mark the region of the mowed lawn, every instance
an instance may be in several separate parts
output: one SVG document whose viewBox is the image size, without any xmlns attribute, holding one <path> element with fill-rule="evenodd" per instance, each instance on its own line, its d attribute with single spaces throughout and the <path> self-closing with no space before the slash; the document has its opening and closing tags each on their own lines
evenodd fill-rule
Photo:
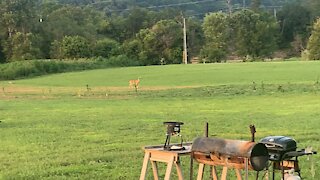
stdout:
<svg viewBox="0 0 320 180">
<path fill-rule="evenodd" d="M 299 148 L 310 146 L 319 152 L 320 146 L 320 110 L 320 86 L 318 81 L 320 73 L 320 62 L 278 62 L 272 63 L 211 64 L 201 65 L 183 65 L 119 68 L 53 75 L 31 79 L 0 83 L 0 179 L 139 179 L 143 156 L 142 147 L 147 145 L 164 144 L 166 130 L 162 122 L 171 120 L 184 122 L 181 133 L 186 141 L 191 141 L 198 136 L 202 136 L 205 122 L 209 122 L 209 136 L 245 140 L 250 140 L 249 124 L 255 124 L 257 140 L 270 135 L 284 135 L 296 139 Z M 317 179 L 320 175 L 320 155 L 315 155 L 309 159 L 305 157 L 300 158 L 303 179 Z M 128 80 L 141 77 L 141 88 L 137 93 L 128 87 Z M 188 178 L 189 158 L 182 158 L 183 174 Z M 164 167 L 160 166 L 160 177 L 164 177 Z M 147 178 L 151 179 L 151 170 Z M 87 83 L 90 89 L 86 88 Z"/>
</svg>

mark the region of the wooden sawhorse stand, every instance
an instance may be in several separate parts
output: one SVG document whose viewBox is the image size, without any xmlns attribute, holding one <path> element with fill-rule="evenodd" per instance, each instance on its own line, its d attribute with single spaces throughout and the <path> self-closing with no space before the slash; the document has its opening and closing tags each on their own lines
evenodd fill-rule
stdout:
<svg viewBox="0 0 320 180">
<path fill-rule="evenodd" d="M 187 144 L 183 144 L 183 147 L 185 147 L 185 150 L 179 150 L 171 151 L 165 150 L 163 149 L 163 145 L 155 146 L 148 146 L 144 148 L 145 153 L 144 158 L 143 164 L 140 177 L 140 180 L 145 180 L 146 178 L 148 163 L 150 160 L 152 167 L 154 180 L 159 180 L 157 162 L 162 162 L 167 163 L 167 166 L 164 180 L 170 180 L 170 178 L 172 170 L 173 165 L 177 166 L 176 167 L 179 180 L 183 180 L 183 176 L 182 171 L 180 164 L 180 160 L 179 157 L 183 155 L 190 155 L 191 151 L 191 144 L 189 143 Z"/>
<path fill-rule="evenodd" d="M 220 180 L 227 180 L 227 177 L 228 169 L 232 169 L 234 170 L 236 174 L 237 180 L 243 180 L 241 173 L 241 170 L 245 170 L 245 180 L 248 180 L 248 170 L 252 168 L 249 167 L 249 162 L 248 158 L 228 157 L 219 156 L 212 154 L 206 154 L 197 152 L 193 152 L 192 155 L 196 160 L 199 164 L 198 174 L 197 176 L 197 180 L 202 180 L 203 178 L 204 169 L 205 165 L 209 165 L 211 168 L 211 172 L 210 172 L 213 179 L 213 180 L 217 180 L 219 179 L 217 174 L 216 167 L 217 166 L 221 166 L 223 167 Z"/>
<path fill-rule="evenodd" d="M 197 180 L 202 180 L 203 178 L 203 176 L 205 164 L 201 163 L 199 163 L 199 167 L 198 171 Z M 219 179 L 217 175 L 216 166 L 212 166 L 211 171 L 212 172 L 210 172 L 213 179 L 213 180 L 217 180 Z M 223 168 L 221 176 L 221 180 L 227 180 L 227 174 L 228 168 L 227 166 L 223 166 Z M 241 170 L 239 169 L 234 169 L 237 177 L 237 180 L 243 180 L 241 173 Z"/>
</svg>

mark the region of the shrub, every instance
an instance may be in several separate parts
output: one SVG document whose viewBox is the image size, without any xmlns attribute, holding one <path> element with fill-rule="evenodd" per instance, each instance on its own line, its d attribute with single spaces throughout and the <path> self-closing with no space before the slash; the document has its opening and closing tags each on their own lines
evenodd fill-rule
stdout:
<svg viewBox="0 0 320 180">
<path fill-rule="evenodd" d="M 93 55 L 97 57 L 101 56 L 102 57 L 108 58 L 115 55 L 119 54 L 120 46 L 120 45 L 117 41 L 110 39 L 104 39 L 96 42 L 95 47 L 93 51 Z"/>
<path fill-rule="evenodd" d="M 119 56 L 114 56 L 108 59 L 107 61 L 108 65 L 112 66 L 115 67 L 113 66 L 121 67 L 132 66 L 136 66 L 140 64 L 137 61 L 131 60 L 125 55 L 117 55 Z"/>
<path fill-rule="evenodd" d="M 81 58 L 90 57 L 90 48 L 89 43 L 85 38 L 78 36 L 65 36 L 61 43 L 61 50 L 64 58 L 70 58 L 74 59 L 77 58 Z"/>
<path fill-rule="evenodd" d="M 313 30 L 308 42 L 307 49 L 309 54 L 308 55 L 308 59 L 313 60 L 320 60 L 320 18 L 318 18 L 313 27 Z"/>
<path fill-rule="evenodd" d="M 0 80 L 9 80 L 25 78 L 49 74 L 66 72 L 87 70 L 94 69 L 114 67 L 134 66 L 141 65 L 137 61 L 129 59 L 126 55 L 120 55 L 118 56 L 114 56 L 108 59 L 105 59 L 101 57 L 94 59 L 88 59 L 66 60 L 34 60 L 18 61 L 5 64 L 0 64 Z"/>
</svg>

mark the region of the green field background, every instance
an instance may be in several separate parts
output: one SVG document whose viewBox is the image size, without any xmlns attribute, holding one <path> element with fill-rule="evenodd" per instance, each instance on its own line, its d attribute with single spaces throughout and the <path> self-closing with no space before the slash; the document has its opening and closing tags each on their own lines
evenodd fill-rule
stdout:
<svg viewBox="0 0 320 180">
<path fill-rule="evenodd" d="M 182 65 L 154 66 L 143 67 L 121 68 L 106 69 L 62 74 L 52 75 L 44 77 L 18 81 L 16 82 L 19 84 L 39 86 L 53 86 L 72 87 L 83 86 L 87 84 L 94 86 L 105 86 L 128 87 L 128 80 L 133 79 L 142 78 L 141 87 L 146 86 L 167 86 L 171 87 L 180 86 L 204 86 L 232 84 L 246 84 L 254 82 L 279 83 L 307 83 L 314 82 L 320 78 L 320 63 L 316 61 L 288 61 L 290 62 L 238 63 L 210 64 Z"/>
<path fill-rule="evenodd" d="M 203 136 L 205 122 L 209 122 L 209 136 L 229 139 L 250 140 L 249 124 L 255 124 L 257 131 L 256 136 L 257 140 L 270 135 L 282 135 L 294 138 L 301 149 L 311 145 L 318 152 L 320 147 L 319 119 L 320 115 L 320 90 L 318 83 L 320 71 L 320 62 L 271 62 L 267 63 L 212 64 L 198 65 L 180 65 L 120 68 L 60 74 L 10 82 L 4 81 L 0 82 L 2 89 L 0 96 L 0 179 L 139 179 L 143 156 L 142 146 L 161 144 L 165 141 L 165 128 L 162 121 L 184 121 L 181 132 L 185 141 L 190 141 L 199 136 Z M 318 154 L 309 158 L 300 157 L 300 164 L 303 179 L 317 179 L 320 175 L 320 159 Z M 141 85 L 137 93 L 128 87 L 128 80 L 141 77 Z M 189 178 L 189 158 L 182 158 L 182 166 L 185 178 Z M 14 90 L 35 88 L 41 90 L 20 92 Z M 160 164 L 160 175 L 163 180 L 165 167 Z M 234 173 L 230 173 L 229 179 L 235 179 Z M 147 179 L 152 179 L 150 170 Z M 173 179 L 177 178 L 174 170 Z M 91 89 L 86 89 L 87 83 Z M 253 174 L 249 179 L 254 179 Z"/>
</svg>

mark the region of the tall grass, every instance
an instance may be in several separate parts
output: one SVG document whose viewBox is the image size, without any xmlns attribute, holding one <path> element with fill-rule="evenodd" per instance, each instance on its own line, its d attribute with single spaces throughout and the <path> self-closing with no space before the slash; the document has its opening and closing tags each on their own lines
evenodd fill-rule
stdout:
<svg viewBox="0 0 320 180">
<path fill-rule="evenodd" d="M 58 73 L 66 72 L 79 71 L 94 69 L 98 69 L 114 67 L 133 66 L 138 65 L 135 61 L 130 61 L 127 57 L 123 56 L 116 56 L 118 57 L 113 57 L 109 59 L 98 58 L 96 59 L 89 59 L 67 60 L 40 60 L 18 61 L 5 64 L 0 64 L 0 80 L 10 80 L 27 78 L 44 75 Z"/>
</svg>

